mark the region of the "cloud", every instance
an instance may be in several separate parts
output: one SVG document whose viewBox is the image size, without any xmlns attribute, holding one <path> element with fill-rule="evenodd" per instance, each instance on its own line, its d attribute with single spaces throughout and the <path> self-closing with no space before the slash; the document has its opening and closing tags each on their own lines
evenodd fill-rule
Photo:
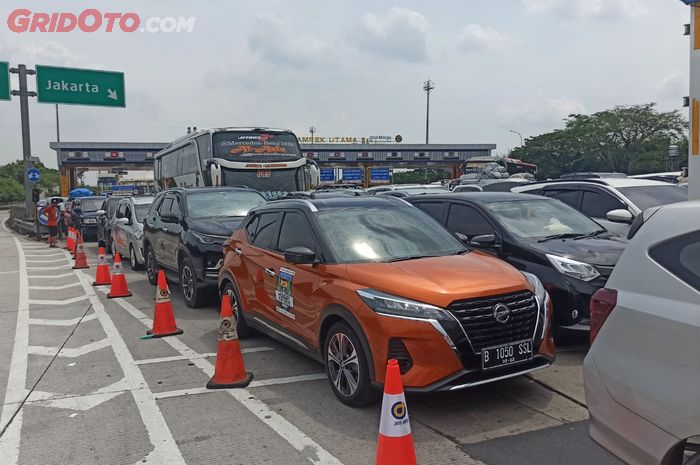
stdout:
<svg viewBox="0 0 700 465">
<path fill-rule="evenodd" d="M 283 64 L 298 68 L 303 68 L 313 64 L 317 64 L 327 46 L 322 42 L 310 35 L 299 32 L 298 28 L 294 27 L 286 21 L 275 16 L 268 16 L 262 15 L 257 17 L 248 36 L 248 44 L 250 49 L 262 59 L 278 65 Z"/>
<path fill-rule="evenodd" d="M 405 8 L 395 6 L 381 14 L 369 13 L 365 15 L 361 26 L 356 34 L 354 42 L 359 49 L 369 53 L 398 60 L 410 62 L 425 62 L 429 57 L 428 46 L 430 24 L 422 14 Z"/>
<path fill-rule="evenodd" d="M 678 71 L 674 71 L 663 78 L 658 84 L 656 89 L 660 96 L 671 99 L 678 99 L 678 102 L 685 95 L 688 93 L 688 79 L 683 74 Z"/>
<path fill-rule="evenodd" d="M 460 49 L 464 51 L 493 50 L 502 50 L 507 47 L 511 39 L 509 35 L 495 30 L 491 28 L 482 26 L 478 24 L 470 24 L 465 27 L 458 39 L 458 45 Z"/>
<path fill-rule="evenodd" d="M 644 0 L 521 0 L 526 9 L 532 12 L 550 12 L 562 17 L 571 19 L 586 20 L 596 19 L 605 20 L 634 19 L 646 13 L 647 9 L 644 4 Z"/>
<path fill-rule="evenodd" d="M 0 45 L 0 55 L 13 62 L 30 63 L 36 63 L 59 64 L 69 66 L 85 65 L 86 56 L 73 52 L 66 47 L 54 41 L 49 41 L 43 44 L 2 45 Z"/>
<path fill-rule="evenodd" d="M 508 106 L 502 106 L 498 113 L 498 117 L 503 124 L 533 126 L 540 128 L 545 127 L 561 126 L 561 121 L 571 114 L 585 113 L 585 106 L 580 102 L 568 97 L 551 97 L 545 96 L 542 92 L 538 92 L 529 99 L 519 104 Z"/>
</svg>

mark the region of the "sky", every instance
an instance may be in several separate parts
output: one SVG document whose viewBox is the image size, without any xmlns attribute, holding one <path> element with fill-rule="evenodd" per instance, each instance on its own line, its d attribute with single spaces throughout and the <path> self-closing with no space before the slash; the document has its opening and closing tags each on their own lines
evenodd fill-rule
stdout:
<svg viewBox="0 0 700 465">
<path fill-rule="evenodd" d="M 688 38 L 683 36 L 683 24 L 689 22 L 689 10 L 678 0 L 461 0 L 401 1 L 239 0 L 59 1 L 3 0 L 0 11 L 0 61 L 122 71 L 126 77 L 126 109 L 75 106 L 60 106 L 61 139 L 65 141 L 111 141 L 168 142 L 184 134 L 187 127 L 256 126 L 285 127 L 305 136 L 312 125 L 320 136 L 402 135 L 405 143 L 422 143 L 425 136 L 425 95 L 421 84 L 428 78 L 437 84 L 431 98 L 431 143 L 494 143 L 501 155 L 521 143 L 514 129 L 526 138 L 559 128 L 570 113 L 590 113 L 614 106 L 657 102 L 661 110 L 682 109 L 682 97 L 688 94 Z M 29 32 L 10 32 L 7 18 L 17 7 L 45 13 L 64 12 L 77 14 L 91 7 L 103 12 L 136 12 L 140 18 L 196 17 L 191 32 Z M 30 102 L 32 153 L 49 166 L 56 167 L 56 157 L 48 143 L 56 139 L 54 106 Z M 19 99 L 0 103 L 0 165 L 22 157 Z"/>
</svg>

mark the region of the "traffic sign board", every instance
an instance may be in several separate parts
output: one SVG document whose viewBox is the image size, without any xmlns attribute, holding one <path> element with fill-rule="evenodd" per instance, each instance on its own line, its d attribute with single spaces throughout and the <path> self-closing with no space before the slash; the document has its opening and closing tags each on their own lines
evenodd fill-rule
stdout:
<svg viewBox="0 0 700 465">
<path fill-rule="evenodd" d="M 5 62 L 0 62 L 0 100 L 10 100 L 10 82 L 9 67 L 9 63 Z"/>
<path fill-rule="evenodd" d="M 41 103 L 86 105 L 116 107 L 125 107 L 125 94 L 124 73 L 117 72 L 79 69 L 36 65 L 37 102 Z"/>
<path fill-rule="evenodd" d="M 41 173 L 39 169 L 35 168 L 30 168 L 32 169 L 27 170 L 26 175 L 27 180 L 31 183 L 35 183 L 34 184 L 39 182 L 41 178 Z"/>
<path fill-rule="evenodd" d="M 364 178 L 364 168 L 343 168 L 342 171 L 342 177 L 343 181 L 362 181 Z"/>
</svg>

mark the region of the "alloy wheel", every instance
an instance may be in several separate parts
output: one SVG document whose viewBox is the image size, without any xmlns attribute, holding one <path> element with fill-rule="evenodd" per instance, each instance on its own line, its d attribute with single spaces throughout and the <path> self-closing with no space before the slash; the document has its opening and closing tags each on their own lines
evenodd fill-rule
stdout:
<svg viewBox="0 0 700 465">
<path fill-rule="evenodd" d="M 351 340 L 344 333 L 337 333 L 332 336 L 328 346 L 327 357 L 328 368 L 331 380 L 340 394 L 349 397 L 356 393 L 360 380 L 360 370 L 358 354 Z"/>
<path fill-rule="evenodd" d="M 183 294 L 186 300 L 190 301 L 192 299 L 194 292 L 194 280 L 192 271 L 189 266 L 185 265 L 182 269 L 181 278 L 181 283 Z"/>
</svg>

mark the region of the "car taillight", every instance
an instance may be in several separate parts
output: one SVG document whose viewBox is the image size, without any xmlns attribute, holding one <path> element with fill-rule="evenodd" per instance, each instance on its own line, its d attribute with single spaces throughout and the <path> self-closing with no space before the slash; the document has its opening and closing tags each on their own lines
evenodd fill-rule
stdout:
<svg viewBox="0 0 700 465">
<path fill-rule="evenodd" d="M 617 301 L 617 291 L 612 289 L 603 288 L 598 290 L 592 297 L 590 301 L 589 311 L 590 317 L 590 342 L 592 345 L 600 330 L 616 305 Z"/>
</svg>

